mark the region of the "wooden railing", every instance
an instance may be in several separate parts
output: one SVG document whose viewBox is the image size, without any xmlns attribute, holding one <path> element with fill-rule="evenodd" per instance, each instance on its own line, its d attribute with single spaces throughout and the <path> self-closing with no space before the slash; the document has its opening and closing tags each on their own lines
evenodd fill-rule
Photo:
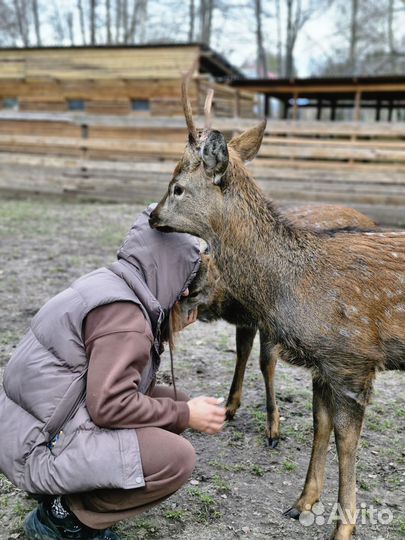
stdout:
<svg viewBox="0 0 405 540">
<path fill-rule="evenodd" d="M 177 160 L 183 153 L 186 137 L 184 122 L 181 118 L 130 119 L 77 117 L 62 115 L 26 115 L 0 115 L 0 190 L 4 194 L 42 193 L 73 196 L 88 199 L 146 202 L 159 199 L 165 190 Z M 266 192 L 276 200 L 294 203 L 305 201 L 343 203 L 358 208 L 383 223 L 394 225 L 405 225 L 404 198 L 405 148 L 405 130 L 403 124 L 311 123 L 270 122 L 258 157 L 250 166 L 255 176 Z M 253 121 L 244 119 L 216 119 L 213 124 L 229 137 L 252 125 Z"/>
</svg>

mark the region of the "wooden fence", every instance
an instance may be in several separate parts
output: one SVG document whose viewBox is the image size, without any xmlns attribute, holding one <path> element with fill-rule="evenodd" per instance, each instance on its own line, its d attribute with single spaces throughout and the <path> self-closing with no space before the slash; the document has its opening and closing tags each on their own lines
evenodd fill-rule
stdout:
<svg viewBox="0 0 405 540">
<path fill-rule="evenodd" d="M 183 152 L 186 136 L 183 120 L 174 118 L 133 119 L 125 118 L 54 115 L 33 114 L 0 115 L 0 194 L 11 196 L 24 196 L 28 194 L 62 195 L 79 199 L 136 202 L 144 203 L 160 199 L 166 188 L 177 160 Z M 388 124 L 281 122 L 269 122 L 258 158 L 249 166 L 260 184 L 271 197 L 283 203 L 326 202 L 350 205 L 364 212 L 385 225 L 404 226 L 405 127 L 401 124 Z M 213 124 L 229 137 L 252 125 L 252 121 L 237 119 L 216 119 Z"/>
</svg>

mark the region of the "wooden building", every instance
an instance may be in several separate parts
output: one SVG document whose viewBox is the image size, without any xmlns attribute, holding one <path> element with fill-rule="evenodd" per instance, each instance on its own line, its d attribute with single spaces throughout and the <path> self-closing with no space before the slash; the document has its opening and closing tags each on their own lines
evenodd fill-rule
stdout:
<svg viewBox="0 0 405 540">
<path fill-rule="evenodd" d="M 326 120 L 376 120 L 405 120 L 405 76 L 393 76 L 379 76 L 348 78 L 269 79 L 235 79 L 230 82 L 231 86 L 242 90 L 264 95 L 266 116 L 270 116 L 270 99 L 275 98 L 282 104 L 281 117 L 285 119 Z M 305 114 L 309 110 L 313 110 L 311 115 Z"/>
<path fill-rule="evenodd" d="M 215 88 L 214 112 L 218 116 L 253 116 L 254 95 L 214 82 L 219 78 L 243 78 L 242 74 L 219 54 L 202 44 L 192 43 L 188 44 L 168 44 L 133 46 L 57 47 L 33 48 L 0 48 L 0 108 L 24 111 L 83 111 L 87 113 L 152 115 L 167 116 L 182 114 L 180 102 L 180 84 L 182 72 L 188 71 L 196 60 L 196 72 L 190 88 L 190 96 L 197 113 L 201 113 L 208 85 Z"/>
</svg>

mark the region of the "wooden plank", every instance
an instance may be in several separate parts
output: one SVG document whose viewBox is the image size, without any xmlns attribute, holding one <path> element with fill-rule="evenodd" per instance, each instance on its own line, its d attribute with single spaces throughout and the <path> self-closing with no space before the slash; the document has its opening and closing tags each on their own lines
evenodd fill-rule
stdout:
<svg viewBox="0 0 405 540">
<path fill-rule="evenodd" d="M 289 146 L 288 140 L 283 144 L 262 145 L 257 158 L 268 158 L 273 157 L 278 159 L 285 158 L 293 158 L 297 160 L 327 160 L 337 162 L 343 160 L 405 163 L 405 155 L 403 150 L 394 150 L 382 148 L 375 148 L 341 147 L 337 146 L 333 147 L 326 147 L 320 142 L 318 146 L 312 145 L 308 146 L 303 143 L 300 145 Z"/>
<path fill-rule="evenodd" d="M 393 140 L 387 141 L 382 141 L 378 139 L 371 139 L 358 141 L 358 140 L 353 141 L 346 139 L 319 139 L 317 138 L 311 139 L 307 137 L 297 138 L 287 137 L 266 136 L 262 139 L 264 144 L 279 144 L 282 142 L 289 145 L 296 146 L 304 145 L 311 146 L 310 145 L 337 148 L 335 147 L 346 148 L 348 147 L 353 148 L 380 148 L 405 150 L 405 142 Z"/>
<path fill-rule="evenodd" d="M 38 49 L 0 50 L 0 71 L 3 78 L 30 78 L 36 80 L 41 79 L 48 80 L 53 78 L 61 80 L 109 78 L 114 79 L 121 77 L 143 79 L 164 77 L 168 78 L 179 78 L 179 73 L 190 68 L 199 51 L 199 46 L 192 45 L 188 47 L 124 48 L 90 48 L 76 49 L 73 54 L 70 48 L 62 49 Z"/>
<path fill-rule="evenodd" d="M 334 122 L 300 121 L 296 122 L 277 120 L 268 121 L 266 129 L 266 136 L 272 136 L 277 135 L 293 137 L 328 138 L 350 138 L 354 133 L 358 139 L 393 139 L 399 141 L 405 140 L 405 122 Z M 27 120 L 67 120 L 77 123 L 86 123 L 90 125 L 105 125 L 119 127 L 152 127 L 180 129 L 184 129 L 185 121 L 183 116 L 176 118 L 163 116 L 158 118 L 129 116 L 129 117 L 94 116 L 83 113 L 43 113 L 8 111 L 0 111 L 0 119 Z M 238 133 L 253 126 L 258 120 L 238 118 L 223 118 L 217 119 L 213 118 L 213 128 Z M 195 120 L 197 124 L 202 126 L 204 122 L 203 118 L 196 116 Z"/>
<path fill-rule="evenodd" d="M 375 162 L 363 163 L 334 162 L 311 160 L 297 160 L 267 159 L 263 158 L 255 161 L 253 165 L 253 171 L 256 166 L 270 169 L 274 167 L 298 169 L 315 169 L 327 171 L 332 169 L 335 170 L 337 166 L 343 171 L 345 170 L 358 171 L 388 171 L 405 172 L 405 165 L 398 163 L 379 163 Z"/>
<path fill-rule="evenodd" d="M 91 160 L 82 158 L 45 155 L 36 155 L 20 153 L 0 153 L 0 163 L 6 165 L 25 165 L 30 168 L 46 168 L 75 169 L 79 170 L 83 168 L 89 171 L 104 171 L 108 174 L 112 174 L 116 171 L 129 176 L 134 172 L 140 171 L 146 179 L 150 173 L 158 173 L 169 179 L 176 165 L 176 160 L 155 161 L 141 159 L 136 161 L 123 159 L 119 161 L 103 160 Z M 302 182 L 310 180 L 314 182 L 329 182 L 362 183 L 366 185 L 380 184 L 388 186 L 393 185 L 404 186 L 404 177 L 402 172 L 386 170 L 382 171 L 371 170 L 359 170 L 335 168 L 323 169 L 275 167 L 261 167 L 259 160 L 248 165 L 255 177 L 261 179 L 280 179 L 285 181 L 294 180 Z"/>
<path fill-rule="evenodd" d="M 32 151 L 43 152 L 47 151 L 51 153 L 75 150 L 80 150 L 95 155 L 104 152 L 106 157 L 112 155 L 119 156 L 130 154 L 137 156 L 155 156 L 159 158 L 169 157 L 174 158 L 182 156 L 184 144 L 177 142 L 173 142 L 127 139 L 85 139 L 69 137 L 40 137 L 29 135 L 10 135 L 0 134 L 0 147 L 4 150 L 22 150 L 29 147 Z M 278 162 L 285 158 L 289 160 L 293 158 L 297 161 L 312 161 L 328 160 L 327 166 L 343 160 L 369 161 L 376 165 L 381 163 L 385 166 L 391 165 L 404 167 L 404 156 L 402 151 L 385 149 L 349 148 L 333 148 L 297 146 L 289 147 L 287 143 L 283 145 L 263 145 L 258 156 L 258 162 L 273 157 Z"/>
</svg>

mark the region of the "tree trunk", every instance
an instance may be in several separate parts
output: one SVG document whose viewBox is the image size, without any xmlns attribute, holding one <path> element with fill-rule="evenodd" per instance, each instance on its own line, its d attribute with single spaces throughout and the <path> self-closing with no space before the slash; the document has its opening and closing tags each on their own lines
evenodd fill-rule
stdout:
<svg viewBox="0 0 405 540">
<path fill-rule="evenodd" d="M 120 38 L 121 25 L 122 13 L 121 4 L 121 0 L 116 0 L 115 24 L 115 41 L 116 43 L 120 43 L 121 37 Z"/>
<path fill-rule="evenodd" d="M 212 19 L 214 4 L 214 0 L 201 0 L 200 9 L 200 41 L 208 45 L 210 44 L 212 24 Z"/>
<path fill-rule="evenodd" d="M 394 0 L 389 0 L 388 13 L 388 42 L 390 55 L 395 54 L 395 48 L 394 33 L 393 29 L 394 13 Z"/>
<path fill-rule="evenodd" d="M 68 30 L 69 36 L 69 38 L 71 46 L 74 46 L 74 24 L 73 13 L 74 12 L 70 11 L 66 14 L 66 22 Z"/>
<path fill-rule="evenodd" d="M 106 6 L 105 4 L 106 10 L 106 38 L 107 44 L 111 44 L 112 43 L 111 22 L 111 7 L 110 0 L 106 0 Z"/>
<path fill-rule="evenodd" d="M 90 0 L 90 41 L 91 45 L 95 45 L 96 43 L 96 0 Z"/>
<path fill-rule="evenodd" d="M 281 78 L 283 71 L 282 47 L 281 22 L 280 0 L 276 0 L 276 16 L 277 22 L 276 20 L 277 26 L 277 75 Z"/>
<path fill-rule="evenodd" d="M 148 0 L 138 0 L 139 5 L 138 14 L 138 23 L 137 21 L 138 29 L 138 43 L 144 43 L 146 34 L 147 14 Z"/>
<path fill-rule="evenodd" d="M 128 9 L 128 0 L 122 0 L 122 17 L 123 37 L 123 41 L 125 44 L 128 43 L 129 38 Z"/>
<path fill-rule="evenodd" d="M 134 1 L 132 13 L 131 20 L 129 27 L 129 41 L 134 44 L 136 37 L 136 33 L 138 16 L 139 6 L 139 1 L 135 0 Z"/>
<path fill-rule="evenodd" d="M 82 0 L 77 0 L 77 7 L 79 14 L 80 27 L 81 31 L 82 39 L 82 44 L 85 45 L 87 44 L 86 36 L 85 21 Z"/>
<path fill-rule="evenodd" d="M 24 47 L 29 47 L 29 34 L 28 30 L 26 17 L 24 11 L 24 7 L 20 4 L 19 0 L 14 0 L 14 5 L 15 13 L 17 21 L 17 25 L 20 36 L 23 43 Z"/>
<path fill-rule="evenodd" d="M 189 27 L 188 38 L 188 42 L 192 42 L 194 39 L 195 18 L 195 0 L 190 0 L 189 9 Z"/>
<path fill-rule="evenodd" d="M 285 77 L 290 79 L 293 75 L 293 47 L 294 43 L 293 34 L 293 24 L 292 20 L 293 16 L 293 0 L 287 0 L 287 33 L 286 37 L 285 60 Z"/>
<path fill-rule="evenodd" d="M 255 0 L 255 7 L 256 29 L 257 53 L 257 73 L 258 77 L 267 78 L 267 67 L 266 56 L 264 47 L 263 43 L 262 24 L 262 9 L 261 0 Z"/>
<path fill-rule="evenodd" d="M 59 43 L 63 43 L 65 39 L 65 32 L 66 26 L 64 23 L 64 19 L 63 21 L 61 16 L 60 9 L 60 5 L 58 5 L 55 1 L 53 4 L 53 25 L 56 36 Z"/>
<path fill-rule="evenodd" d="M 36 43 L 39 48 L 42 44 L 40 28 L 40 23 L 38 7 L 38 0 L 32 0 L 32 7 L 34 22 L 36 38 Z"/>
<path fill-rule="evenodd" d="M 357 24 L 358 4 L 358 0 L 352 0 L 351 9 L 351 21 L 350 42 L 349 63 L 352 77 L 354 76 L 357 69 L 356 65 L 357 33 Z"/>
</svg>

